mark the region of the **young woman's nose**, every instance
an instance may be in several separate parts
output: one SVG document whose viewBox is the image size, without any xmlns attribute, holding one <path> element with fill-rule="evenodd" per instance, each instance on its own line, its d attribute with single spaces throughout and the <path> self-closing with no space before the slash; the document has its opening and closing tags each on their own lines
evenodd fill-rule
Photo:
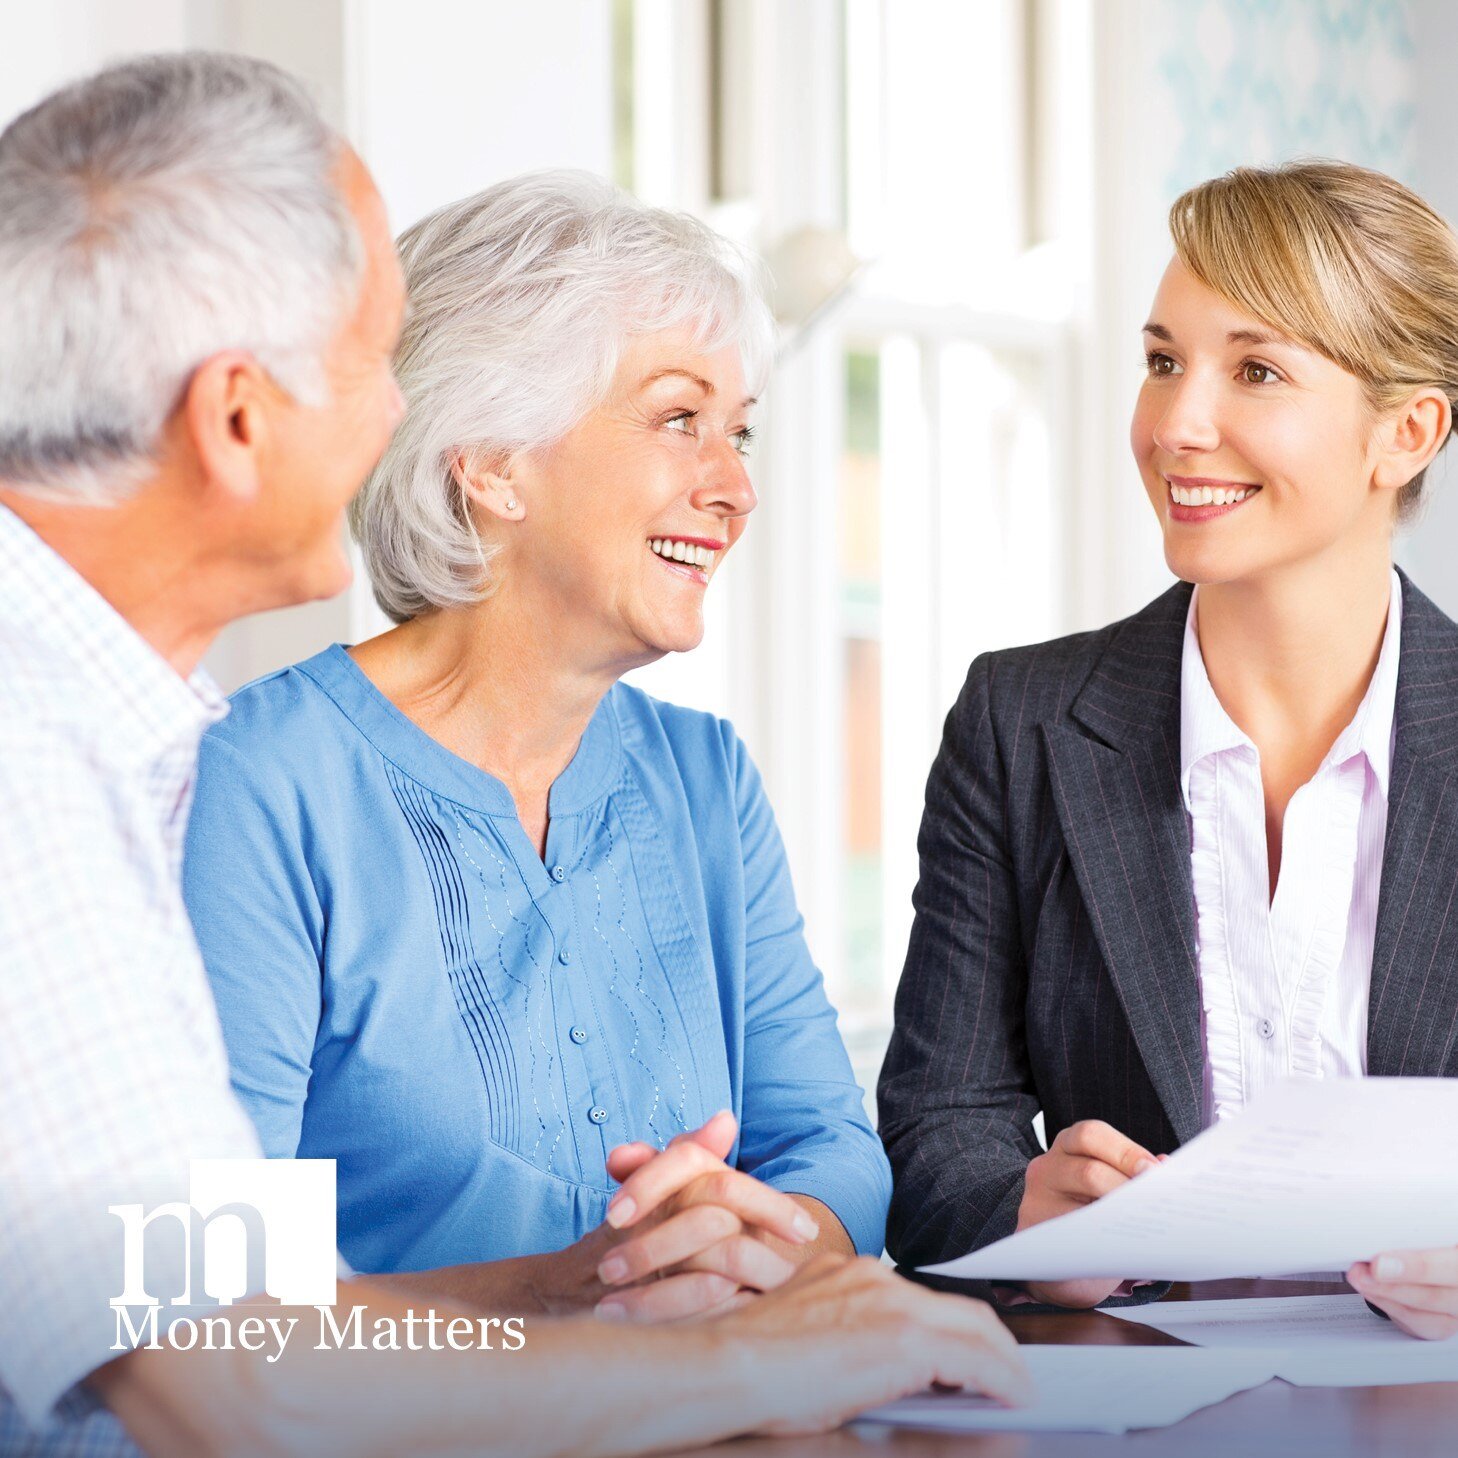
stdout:
<svg viewBox="0 0 1458 1458">
<path fill-rule="evenodd" d="M 1210 452 L 1218 446 L 1220 438 L 1216 407 L 1209 384 L 1185 374 L 1175 385 L 1166 399 L 1165 410 L 1155 424 L 1154 442 L 1166 455 L 1177 456 Z"/>
</svg>

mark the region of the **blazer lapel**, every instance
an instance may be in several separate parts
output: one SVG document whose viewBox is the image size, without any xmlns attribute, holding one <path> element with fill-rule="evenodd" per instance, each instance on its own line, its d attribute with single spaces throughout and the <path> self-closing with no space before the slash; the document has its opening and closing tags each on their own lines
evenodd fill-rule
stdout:
<svg viewBox="0 0 1458 1458">
<path fill-rule="evenodd" d="M 1404 1075 L 1440 1076 L 1452 1072 L 1458 1025 L 1458 628 L 1403 576 L 1403 614 L 1395 722 L 1395 741 L 1370 988 L 1368 1026 L 1368 1073 L 1375 1076 Z"/>
<path fill-rule="evenodd" d="M 1189 829 L 1180 789 L 1180 663 L 1191 588 L 1181 583 L 1119 627 L 1070 711 L 1082 728 L 1051 726 L 1044 728 L 1055 802 L 1071 860 L 1101 950 L 1145 1066 L 1177 1139 L 1188 1142 L 1202 1127 L 1203 1078 Z"/>
</svg>

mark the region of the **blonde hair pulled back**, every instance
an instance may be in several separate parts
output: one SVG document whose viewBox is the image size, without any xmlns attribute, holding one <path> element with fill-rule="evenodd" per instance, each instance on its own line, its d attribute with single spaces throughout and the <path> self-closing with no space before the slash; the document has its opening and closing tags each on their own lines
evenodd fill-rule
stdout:
<svg viewBox="0 0 1458 1458">
<path fill-rule="evenodd" d="M 1444 220 L 1414 192 L 1383 173 L 1343 162 L 1310 160 L 1268 168 L 1241 167 L 1185 191 L 1170 208 L 1170 227 L 1178 258 L 1193 275 L 1228 302 L 1335 362 L 1362 382 L 1370 407 L 1380 416 L 1422 388 L 1442 390 L 1458 417 L 1458 238 Z M 1409 518 L 1421 501 L 1424 470 L 1398 493 L 1398 518 Z"/>
</svg>

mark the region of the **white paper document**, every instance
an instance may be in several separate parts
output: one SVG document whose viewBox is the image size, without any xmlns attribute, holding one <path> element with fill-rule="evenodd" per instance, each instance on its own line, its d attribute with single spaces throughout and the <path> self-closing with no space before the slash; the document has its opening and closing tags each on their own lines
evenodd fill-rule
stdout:
<svg viewBox="0 0 1458 1458">
<path fill-rule="evenodd" d="M 1162 1163 L 1086 1207 L 1026 1229 L 964 1257 L 923 1269 L 952 1277 L 1049 1280 L 1091 1278 L 1195 1280 L 1273 1275 L 1300 1270 L 1341 1270 L 1385 1251 L 1458 1245 L 1458 1079 L 1291 1080 L 1269 1088 L 1239 1114 L 1205 1131 Z"/>
<path fill-rule="evenodd" d="M 1458 1339 L 1433 1343 L 1415 1338 L 1371 1311 L 1359 1294 L 1262 1299 L 1171 1302 L 1111 1310 L 1105 1314 L 1165 1332 L 1189 1343 L 1211 1348 L 1257 1350 L 1269 1353 L 1275 1362 L 1276 1375 L 1297 1386 L 1370 1386 L 1458 1380 Z"/>
<path fill-rule="evenodd" d="M 1049 1430 L 1121 1433 L 1134 1429 L 1166 1426 L 1242 1390 L 1261 1385 L 1273 1376 L 1272 1354 L 1258 1351 L 1167 1347 L 1033 1345 L 1020 1348 L 1038 1392 L 1034 1404 L 1021 1409 L 1008 1409 L 988 1399 L 957 1393 L 930 1393 L 908 1397 L 861 1415 L 863 1421 L 969 1431 L 1030 1431 Z"/>
</svg>

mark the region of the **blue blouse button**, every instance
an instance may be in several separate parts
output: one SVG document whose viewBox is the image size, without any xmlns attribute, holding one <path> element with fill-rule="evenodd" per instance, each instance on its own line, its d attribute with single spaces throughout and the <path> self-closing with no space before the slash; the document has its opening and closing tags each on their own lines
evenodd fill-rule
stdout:
<svg viewBox="0 0 1458 1458">
<path fill-rule="evenodd" d="M 566 965 L 570 965 L 572 958 L 572 954 L 569 948 L 563 947 L 558 954 L 558 958 L 561 964 Z"/>
<path fill-rule="evenodd" d="M 608 1119 L 608 1113 L 604 1108 L 598 1107 L 594 1107 L 589 1112 L 588 1116 L 590 1121 L 596 1125 L 601 1125 Z"/>
<path fill-rule="evenodd" d="M 575 1026 L 570 1029 L 569 1037 L 574 1044 L 580 1045 L 586 1042 L 588 1038 L 588 1034 L 585 1028 L 579 1026 Z"/>
<path fill-rule="evenodd" d="M 566 877 L 566 869 L 560 865 L 553 867 L 551 873 L 553 880 L 559 883 L 564 881 Z"/>
</svg>

